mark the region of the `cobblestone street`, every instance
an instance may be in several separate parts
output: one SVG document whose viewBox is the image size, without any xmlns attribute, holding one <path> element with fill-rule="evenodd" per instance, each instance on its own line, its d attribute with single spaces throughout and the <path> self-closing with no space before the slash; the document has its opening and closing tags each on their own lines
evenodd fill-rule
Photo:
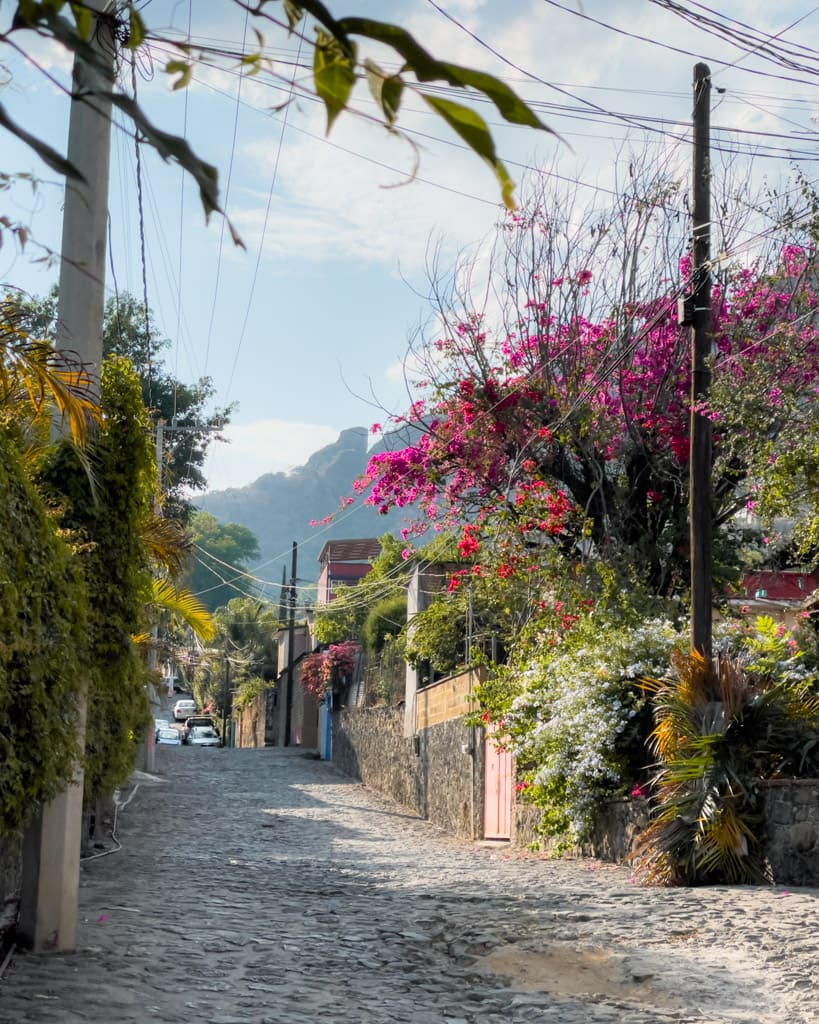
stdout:
<svg viewBox="0 0 819 1024">
<path fill-rule="evenodd" d="M 144 778 L 119 816 L 120 852 L 83 863 L 77 953 L 43 958 L 17 951 L 0 982 L 1 1024 L 134 1024 L 193 1021 L 209 1024 L 389 1024 L 507 1024 L 521 1022 L 652 1024 L 664 1022 L 813 1024 L 819 1020 L 816 969 L 819 964 L 819 890 L 768 888 L 660 890 L 636 886 L 625 869 L 592 862 L 557 862 L 487 844 L 472 844 L 451 838 L 336 774 L 330 766 L 290 750 L 219 750 L 159 748 L 156 782 Z"/>
</svg>

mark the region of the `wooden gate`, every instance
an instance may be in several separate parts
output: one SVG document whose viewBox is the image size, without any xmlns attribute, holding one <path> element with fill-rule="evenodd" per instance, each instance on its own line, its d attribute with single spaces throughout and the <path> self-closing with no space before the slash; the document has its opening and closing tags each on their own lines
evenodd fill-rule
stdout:
<svg viewBox="0 0 819 1024">
<path fill-rule="evenodd" d="M 487 732 L 485 741 L 484 837 L 488 839 L 511 839 L 512 787 L 512 755 L 507 751 L 499 750 L 491 734 Z"/>
</svg>

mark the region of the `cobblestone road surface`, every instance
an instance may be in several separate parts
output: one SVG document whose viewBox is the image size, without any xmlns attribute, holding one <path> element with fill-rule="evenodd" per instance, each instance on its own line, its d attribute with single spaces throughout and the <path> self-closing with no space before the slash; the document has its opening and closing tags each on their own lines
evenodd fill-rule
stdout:
<svg viewBox="0 0 819 1024">
<path fill-rule="evenodd" d="M 296 751 L 159 748 L 157 784 L 143 779 L 118 821 L 122 851 L 83 864 L 77 953 L 52 957 L 16 953 L 0 983 L 1 1024 L 133 1024 L 192 1021 L 208 1024 L 392 1024 L 532 1024 L 657 1024 L 661 1022 L 813 1024 L 819 1022 L 817 890 L 772 888 L 657 890 L 634 886 L 626 869 L 589 862 L 555 862 L 493 846 L 456 841 Z"/>
</svg>

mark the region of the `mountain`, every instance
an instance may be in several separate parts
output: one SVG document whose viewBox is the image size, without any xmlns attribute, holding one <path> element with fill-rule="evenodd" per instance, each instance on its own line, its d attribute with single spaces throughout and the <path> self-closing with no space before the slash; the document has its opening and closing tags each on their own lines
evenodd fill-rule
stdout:
<svg viewBox="0 0 819 1024">
<path fill-rule="evenodd" d="M 312 454 L 304 465 L 290 471 L 265 474 L 249 485 L 206 493 L 197 499 L 196 505 L 223 523 L 232 522 L 246 526 L 257 536 L 261 555 L 257 567 L 264 567 L 260 575 L 277 583 L 284 565 L 289 580 L 290 573 L 292 541 L 298 541 L 298 576 L 304 580 L 316 580 L 318 576 L 318 555 L 327 540 L 379 537 L 388 532 L 398 534 L 407 517 L 397 512 L 384 516 L 359 500 L 337 513 L 343 497 L 352 493 L 352 483 L 365 469 L 369 456 L 367 449 L 368 431 L 360 426 L 343 430 L 337 441 Z M 336 516 L 330 524 L 311 527 L 309 522 L 335 512 Z"/>
</svg>

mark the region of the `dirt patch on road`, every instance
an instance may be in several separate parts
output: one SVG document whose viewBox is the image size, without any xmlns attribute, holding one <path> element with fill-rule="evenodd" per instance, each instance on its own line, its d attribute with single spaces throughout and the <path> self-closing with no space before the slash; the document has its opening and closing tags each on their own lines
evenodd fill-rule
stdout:
<svg viewBox="0 0 819 1024">
<path fill-rule="evenodd" d="M 479 960 L 479 966 L 492 974 L 508 978 L 513 986 L 531 992 L 544 992 L 552 995 L 573 997 L 586 995 L 649 1004 L 656 1008 L 680 1008 L 680 1002 L 654 984 L 654 975 L 637 965 L 630 965 L 625 957 L 619 956 L 599 947 L 575 947 L 565 944 L 553 944 L 539 950 L 527 949 L 514 945 L 499 947 Z"/>
</svg>

